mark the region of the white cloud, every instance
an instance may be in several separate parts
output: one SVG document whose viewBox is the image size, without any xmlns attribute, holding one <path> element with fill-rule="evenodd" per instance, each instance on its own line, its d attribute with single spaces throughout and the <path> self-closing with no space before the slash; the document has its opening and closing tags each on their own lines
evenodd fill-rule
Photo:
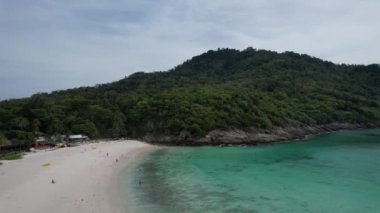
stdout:
<svg viewBox="0 0 380 213">
<path fill-rule="evenodd" d="M 373 0 L 360 1 L 352 0 L 313 0 L 309 1 L 297 0 L 214 0 L 186 0 L 182 1 L 168 0 L 122 0 L 108 1 L 104 0 L 94 1 L 89 0 L 79 1 L 74 0 L 60 1 L 56 0 L 14 1 L 0 0 L 0 63 L 2 64 L 0 72 L 0 98 L 21 97 L 37 92 L 108 82 L 119 79 L 136 71 L 167 70 L 201 52 L 220 47 L 243 48 L 250 46 L 257 48 L 284 51 L 288 50 L 308 54 L 339 63 L 379 63 L 380 33 L 378 26 L 380 2 Z"/>
</svg>

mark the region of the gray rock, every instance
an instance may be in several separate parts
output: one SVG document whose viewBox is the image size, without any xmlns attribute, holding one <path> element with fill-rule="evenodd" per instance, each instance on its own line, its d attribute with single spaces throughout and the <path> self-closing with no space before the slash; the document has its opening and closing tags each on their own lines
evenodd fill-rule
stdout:
<svg viewBox="0 0 380 213">
<path fill-rule="evenodd" d="M 298 122 L 291 121 L 289 126 L 283 127 L 274 127 L 270 129 L 260 129 L 253 127 L 242 129 L 236 129 L 236 128 L 224 130 L 220 129 L 213 130 L 209 132 L 203 137 L 196 138 L 188 131 L 182 131 L 177 135 L 170 135 L 148 134 L 143 137 L 143 141 L 177 145 L 240 145 L 238 144 L 254 145 L 264 143 L 271 143 L 279 141 L 291 140 L 304 138 L 308 136 L 344 129 L 351 129 L 371 127 L 379 127 L 380 123 L 364 124 L 336 123 L 338 122 L 322 125 L 302 125 Z"/>
</svg>

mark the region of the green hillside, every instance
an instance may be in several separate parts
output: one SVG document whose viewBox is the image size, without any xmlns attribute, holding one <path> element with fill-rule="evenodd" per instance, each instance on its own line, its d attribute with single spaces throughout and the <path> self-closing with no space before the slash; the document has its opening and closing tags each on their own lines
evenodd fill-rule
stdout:
<svg viewBox="0 0 380 213">
<path fill-rule="evenodd" d="M 8 140 L 12 143 L 30 144 L 35 136 L 77 133 L 86 134 L 93 138 L 141 137 L 145 135 L 178 135 L 185 132 L 192 138 L 200 138 L 216 128 L 221 130 L 254 128 L 259 129 L 270 129 L 274 127 L 285 127 L 291 125 L 308 126 L 342 122 L 356 124 L 363 124 L 380 121 L 380 66 L 376 64 L 366 66 L 362 65 L 339 65 L 312 57 L 291 52 L 279 53 L 249 48 L 242 51 L 230 49 L 220 49 L 199 55 L 168 71 L 148 73 L 139 72 L 119 81 L 113 83 L 54 92 L 50 94 L 38 94 L 26 99 L 10 100 L 0 102 L 0 141 Z"/>
</svg>

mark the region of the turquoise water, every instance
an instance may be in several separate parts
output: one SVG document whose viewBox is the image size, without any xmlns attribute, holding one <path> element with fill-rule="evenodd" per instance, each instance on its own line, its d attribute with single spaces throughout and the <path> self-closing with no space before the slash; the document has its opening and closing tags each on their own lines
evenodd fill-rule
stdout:
<svg viewBox="0 0 380 213">
<path fill-rule="evenodd" d="M 153 153 L 140 160 L 135 166 L 126 170 L 122 177 L 123 190 L 124 198 L 133 212 L 270 212 L 298 213 L 309 212 L 335 212 L 376 213 L 380 212 L 380 130 L 342 131 L 291 143 L 271 145 L 258 147 L 231 147 L 227 148 L 211 147 L 176 147 L 164 148 Z"/>
</svg>

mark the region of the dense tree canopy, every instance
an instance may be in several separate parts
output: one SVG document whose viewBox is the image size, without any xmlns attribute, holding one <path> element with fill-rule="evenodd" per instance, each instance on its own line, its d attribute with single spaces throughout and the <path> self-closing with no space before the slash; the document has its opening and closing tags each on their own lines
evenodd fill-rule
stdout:
<svg viewBox="0 0 380 213">
<path fill-rule="evenodd" d="M 315 125 L 336 122 L 363 123 L 380 120 L 380 65 L 338 65 L 312 57 L 291 52 L 279 53 L 249 48 L 242 51 L 230 49 L 220 49 L 197 56 L 166 72 L 157 72 L 149 73 L 139 72 L 113 83 L 54 92 L 50 94 L 44 93 L 34 95 L 30 98 L 4 101 L 0 102 L 0 133 L 2 140 L 8 139 L 14 143 L 30 143 L 34 136 L 76 133 L 86 134 L 93 138 L 102 137 L 112 138 L 125 136 L 138 137 L 149 133 L 178 134 L 184 130 L 196 136 L 201 136 L 214 129 L 242 128 L 251 127 L 266 129 L 275 126 L 285 126 L 295 122 L 300 125 Z"/>
</svg>

